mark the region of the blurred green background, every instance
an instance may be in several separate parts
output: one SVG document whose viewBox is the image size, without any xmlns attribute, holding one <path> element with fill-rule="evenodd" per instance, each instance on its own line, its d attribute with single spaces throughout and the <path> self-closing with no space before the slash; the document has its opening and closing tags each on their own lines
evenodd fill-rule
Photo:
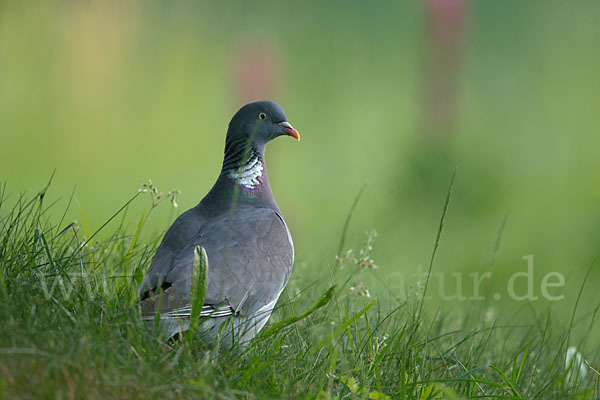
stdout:
<svg viewBox="0 0 600 400">
<path fill-rule="evenodd" d="M 226 126 L 234 112 L 247 101 L 269 98 L 281 104 L 303 141 L 280 139 L 269 145 L 267 156 L 271 185 L 294 236 L 297 253 L 297 274 L 327 278 L 351 204 L 364 182 L 368 182 L 351 221 L 347 244 L 360 244 L 367 229 L 379 232 L 373 249 L 375 285 L 385 285 L 398 294 L 414 284 L 417 267 L 427 268 L 450 179 L 458 164 L 453 196 L 434 271 L 448 273 L 446 293 L 456 292 L 450 273 L 494 272 L 489 293 L 500 292 L 513 272 L 526 270 L 525 255 L 534 254 L 536 296 L 544 273 L 560 271 L 565 277 L 564 299 L 553 306 L 566 312 L 571 309 L 587 268 L 598 255 L 600 232 L 600 73 L 600 1 L 490 1 L 430 0 L 380 3 L 356 2 L 191 2 L 126 1 L 0 2 L 0 177 L 10 193 L 35 193 L 57 169 L 49 195 L 64 207 L 75 184 L 77 205 L 70 210 L 68 219 L 81 221 L 80 206 L 94 231 L 150 178 L 161 191 L 181 190 L 178 213 L 196 204 L 212 185 L 220 169 Z M 153 216 L 146 231 L 155 235 L 167 228 L 175 213 L 165 204 Z M 587 310 L 597 306 L 597 295 L 590 290 L 600 282 L 598 267 L 593 269 L 583 298 Z M 150 203 L 149 198 L 138 198 L 129 212 L 132 228 Z M 506 302 L 512 309 L 547 306 L 542 302 Z M 504 218 L 506 222 L 496 255 L 494 249 Z M 385 288 L 370 290 L 383 297 Z"/>
</svg>

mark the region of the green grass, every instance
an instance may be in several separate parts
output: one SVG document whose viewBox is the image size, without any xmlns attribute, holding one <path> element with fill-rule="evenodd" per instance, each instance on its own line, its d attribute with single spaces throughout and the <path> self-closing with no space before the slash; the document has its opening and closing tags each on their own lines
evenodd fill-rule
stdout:
<svg viewBox="0 0 600 400">
<path fill-rule="evenodd" d="M 146 213 L 138 224 L 128 220 L 122 209 L 102 227 L 103 236 L 87 230 L 77 224 L 53 223 L 52 214 L 63 215 L 58 205 L 46 204 L 46 189 L 32 197 L 8 195 L 3 188 L 0 199 L 0 398 L 75 398 L 168 399 L 193 398 L 254 399 L 271 398 L 328 399 L 348 398 L 397 399 L 512 399 L 599 398 L 600 378 L 591 368 L 585 378 L 565 367 L 565 356 L 574 324 L 594 323 L 594 314 L 572 320 L 565 326 L 555 321 L 552 310 L 534 313 L 534 317 L 520 322 L 516 317 L 509 325 L 492 317 L 485 306 L 473 304 L 449 310 L 434 309 L 422 300 L 423 292 L 411 293 L 407 300 L 399 303 L 385 293 L 371 293 L 372 297 L 360 296 L 362 279 L 371 273 L 371 241 L 354 246 L 329 267 L 327 282 L 311 280 L 312 267 L 299 262 L 268 326 L 247 348 L 210 348 L 192 339 L 168 344 L 142 323 L 136 304 L 136 291 L 160 237 L 142 244 L 138 239 Z M 585 341 L 575 344 L 592 366 L 597 365 L 598 349 Z M 435 244 L 437 249 L 449 201 L 448 197 Z"/>
<path fill-rule="evenodd" d="M 425 102 L 433 82 L 427 72 L 434 38 L 426 2 L 391 2 L 374 7 L 370 2 L 291 2 L 273 7 L 273 1 L 149 2 L 0 2 L 0 182 L 7 181 L 13 193 L 43 186 L 52 167 L 58 172 L 43 200 L 3 192 L 0 214 L 0 388 L 5 397 L 94 398 L 190 397 L 216 389 L 226 397 L 277 397 L 314 398 L 324 391 L 333 397 L 378 391 L 394 398 L 413 398 L 439 384 L 463 398 L 508 396 L 533 398 L 598 397 L 598 376 L 591 370 L 577 383 L 567 380 L 564 363 L 567 348 L 574 345 L 596 371 L 600 362 L 600 326 L 597 322 L 599 273 L 597 266 L 600 211 L 598 110 L 600 103 L 599 1 L 519 0 L 465 2 L 463 43 L 456 87 L 454 130 L 441 123 L 431 135 L 428 119 L 441 111 Z M 270 182 L 295 239 L 297 260 L 291 281 L 262 337 L 243 354 L 201 350 L 188 343 L 171 349 L 140 324 L 135 304 L 135 292 L 160 237 L 178 212 L 162 202 L 154 184 L 145 185 L 147 193 L 130 196 L 130 189 L 151 177 L 163 189 L 181 188 L 180 210 L 194 206 L 210 188 L 219 172 L 226 126 L 236 109 L 255 95 L 278 101 L 302 136 L 301 144 L 281 139 L 270 144 L 267 153 Z M 481 289 L 486 301 L 444 301 L 436 292 L 458 293 L 453 274 L 494 273 Z M 512 301 L 504 295 L 509 277 L 525 269 L 525 256 L 535 255 L 535 301 Z M 263 94 L 246 95 L 240 73 L 253 64 L 253 54 L 274 68 L 273 81 Z M 551 292 L 565 299 L 546 302 L 539 293 L 545 273 L 563 273 L 566 285 Z M 455 165 L 460 166 L 441 240 L 436 240 L 447 182 Z M 411 278 L 417 269 L 429 270 L 450 277 L 425 283 Z M 329 288 L 335 286 L 335 298 L 326 305 L 306 315 Z M 462 285 L 464 296 L 473 296 L 472 284 Z"/>
</svg>

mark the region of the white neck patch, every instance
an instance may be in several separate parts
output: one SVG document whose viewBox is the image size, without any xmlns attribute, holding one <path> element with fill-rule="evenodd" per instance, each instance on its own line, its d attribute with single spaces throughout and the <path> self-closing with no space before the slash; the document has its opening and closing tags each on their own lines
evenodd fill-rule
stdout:
<svg viewBox="0 0 600 400">
<path fill-rule="evenodd" d="M 261 184 L 260 178 L 262 177 L 264 167 L 259 157 L 255 154 L 251 154 L 247 162 L 243 165 L 236 169 L 234 169 L 229 172 L 229 176 L 241 185 L 247 189 L 254 189 Z"/>
</svg>

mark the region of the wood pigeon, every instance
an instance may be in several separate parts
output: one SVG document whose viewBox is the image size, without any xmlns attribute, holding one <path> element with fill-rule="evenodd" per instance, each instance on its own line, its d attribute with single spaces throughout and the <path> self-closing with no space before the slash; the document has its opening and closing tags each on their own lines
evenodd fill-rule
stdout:
<svg viewBox="0 0 600 400">
<path fill-rule="evenodd" d="M 206 294 L 201 314 L 201 328 L 206 342 L 214 342 L 219 330 L 223 331 L 222 342 L 230 346 L 235 342 L 246 343 L 260 331 L 267 321 L 291 273 L 294 257 L 292 238 L 270 188 L 264 156 L 266 142 L 284 134 L 299 140 L 299 133 L 287 121 L 284 111 L 278 104 L 268 101 L 260 101 L 244 105 L 233 117 L 227 130 L 223 165 L 216 183 L 199 204 L 180 215 L 167 231 L 154 256 L 138 293 L 143 318 L 153 325 L 156 315 L 160 314 L 160 330 L 170 338 L 189 329 L 191 312 L 190 299 L 194 254 L 197 245 L 205 249 L 209 265 Z"/>
</svg>

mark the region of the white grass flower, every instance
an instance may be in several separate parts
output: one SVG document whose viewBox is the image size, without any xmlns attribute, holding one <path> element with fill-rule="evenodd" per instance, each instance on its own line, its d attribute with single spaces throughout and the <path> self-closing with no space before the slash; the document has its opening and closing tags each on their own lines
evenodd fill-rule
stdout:
<svg viewBox="0 0 600 400">
<path fill-rule="evenodd" d="M 583 355 L 579 352 L 577 352 L 576 346 L 572 346 L 567 349 L 565 363 L 565 367 L 567 370 L 567 380 L 572 381 L 578 379 L 582 380 L 586 378 L 588 373 L 588 369 L 584 362 Z"/>
</svg>

